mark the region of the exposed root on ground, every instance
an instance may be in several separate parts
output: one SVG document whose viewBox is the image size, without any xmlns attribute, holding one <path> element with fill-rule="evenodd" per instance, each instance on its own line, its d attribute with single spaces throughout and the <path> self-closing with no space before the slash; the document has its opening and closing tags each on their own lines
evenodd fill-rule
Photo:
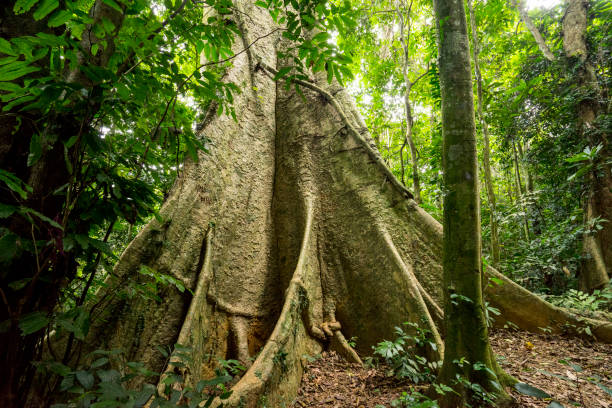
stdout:
<svg viewBox="0 0 612 408">
<path fill-rule="evenodd" d="M 80 355 L 99 349 L 124 348 L 127 361 L 139 361 L 155 372 L 177 369 L 156 350 L 178 343 L 193 350 L 192 360 L 179 370 L 189 385 L 214 376 L 221 359 L 238 359 L 248 366 L 253 356 L 258 356 L 235 386 L 228 405 L 256 406 L 262 398 L 275 407 L 291 401 L 302 377 L 303 358 L 331 347 L 351 361 L 361 362 L 357 352 L 370 354 L 372 345 L 394 336 L 394 327 L 410 321 L 431 330 L 439 352 L 443 350 L 442 316 L 442 226 L 409 198 L 410 194 L 381 162 L 379 153 L 364 138 L 363 123 L 345 90 L 317 75 L 299 94 L 271 80 L 268 74 L 284 64 L 277 60 L 277 51 L 283 48 L 281 34 L 265 36 L 274 25 L 267 11 L 247 3 L 242 10 L 260 24 L 252 25 L 246 18 L 240 28 L 261 39 L 250 48 L 264 70 L 254 70 L 246 55 L 238 55 L 226 75 L 228 82 L 252 81 L 234 101 L 237 121 L 227 115 L 210 118 L 203 132 L 210 141 L 210 154 L 201 153 L 199 162 L 188 161 L 160 212 L 164 222 L 151 221 L 126 249 L 95 306 L 92 327 Z M 487 297 L 502 313 L 499 324 L 509 321 L 526 330 L 584 334 L 588 328 L 599 341 L 612 342 L 612 324 L 579 317 L 555 307 L 491 269 Z M 129 296 L 119 296 L 125 288 L 138 288 L 154 280 L 140 273 L 144 267 L 173 278 L 189 290 L 181 291 L 171 284 L 160 288 L 153 299 L 133 290 Z M 358 337 L 355 351 L 346 338 Z M 63 349 L 60 341 L 54 348 Z"/>
</svg>

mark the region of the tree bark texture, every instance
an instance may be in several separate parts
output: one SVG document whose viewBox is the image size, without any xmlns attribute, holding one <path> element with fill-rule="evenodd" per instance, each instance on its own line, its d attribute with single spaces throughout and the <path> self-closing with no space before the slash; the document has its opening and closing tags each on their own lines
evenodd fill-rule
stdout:
<svg viewBox="0 0 612 408">
<path fill-rule="evenodd" d="M 310 81 L 298 82 L 303 94 L 273 80 L 273 73 L 283 65 L 276 52 L 287 48 L 281 36 L 269 35 L 235 58 L 225 77 L 244 89 L 234 100 L 237 118 L 210 116 L 200 132 L 210 140 L 209 154 L 201 153 L 198 163 L 189 160 L 160 212 L 165 222 L 153 221 L 145 227 L 123 253 L 94 313 L 91 331 L 76 356 L 97 349 L 124 348 L 127 361 L 141 361 L 154 371 L 180 370 L 190 384 L 213 376 L 219 359 L 235 358 L 251 365 L 235 386 L 228 405 L 254 407 L 264 395 L 269 407 L 289 404 L 297 392 L 306 356 L 331 347 L 356 362 L 358 358 L 345 339 L 358 336 L 357 351 L 367 354 L 375 343 L 393 336 L 393 327 L 409 320 L 428 328 L 442 351 L 442 226 L 418 206 L 382 161 L 348 93 L 336 84 L 328 84 L 324 75 L 313 75 Z M 486 288 L 492 304 L 504 311 L 502 325 L 507 319 L 528 330 L 549 326 L 554 333 L 564 330 L 564 323 L 570 321 L 581 327 L 588 323 L 598 338 L 612 342 L 612 326 L 593 321 L 579 322 L 576 317 L 541 300 L 491 269 L 489 273 L 503 282 Z M 159 294 L 161 301 L 119 296 L 121 287 L 148 279 L 138 272 L 143 265 L 180 280 L 193 294 L 168 286 Z M 238 2 L 241 12 L 252 16 L 239 25 L 246 43 L 276 28 L 268 13 L 248 2 Z M 184 368 L 168 367 L 156 347 L 178 343 L 193 348 L 193 357 Z M 532 307 L 525 311 L 519 304 Z M 238 40 L 235 52 L 242 48 Z"/>
<path fill-rule="evenodd" d="M 471 383 L 477 384 L 503 402 L 510 398 L 501 386 L 503 374 L 497 365 L 489 343 L 483 295 L 483 284 L 484 274 L 482 268 L 479 193 L 475 123 L 467 25 L 463 0 L 436 0 L 434 4 L 438 29 L 438 47 L 442 109 L 444 196 L 443 274 L 445 347 L 443 363 L 437 382 L 451 386 L 455 390 L 438 397 L 441 408 L 463 406 L 467 403 L 478 403 L 471 390 L 455 380 L 458 375 Z M 475 362 L 484 365 L 489 370 L 475 370 Z M 469 363 L 462 366 L 456 363 L 465 358 Z"/>
</svg>

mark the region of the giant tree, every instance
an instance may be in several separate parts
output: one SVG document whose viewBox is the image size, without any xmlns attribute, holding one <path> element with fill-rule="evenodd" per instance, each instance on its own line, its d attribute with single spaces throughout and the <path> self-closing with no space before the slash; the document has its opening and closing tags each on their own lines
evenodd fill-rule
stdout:
<svg viewBox="0 0 612 408">
<path fill-rule="evenodd" d="M 206 54 L 188 79 L 223 79 L 215 84 L 225 92 L 224 84 L 234 83 L 242 91 L 233 95 L 233 110 L 218 109 L 221 102 L 208 100 L 195 127 L 197 137 L 206 141 L 207 150 L 188 157 L 157 217 L 145 226 L 127 248 L 90 304 L 80 304 L 92 321 L 76 336 L 61 336 L 58 323 L 54 334 L 31 339 L 34 346 L 76 368 L 93 350 L 121 347 L 127 360 L 137 361 L 154 371 L 182 371 L 188 384 L 213 375 L 219 359 L 235 358 L 251 365 L 233 388 L 230 404 L 254 406 L 263 394 L 272 407 L 291 400 L 300 382 L 303 356 L 331 346 L 353 360 L 359 359 L 345 337 L 359 336 L 358 351 L 367 352 L 370 346 L 391 335 L 394 326 L 410 320 L 429 329 L 436 348 L 428 351 L 434 356 L 442 353 L 442 227 L 413 201 L 412 196 L 387 168 L 369 138 L 368 131 L 347 93 L 338 82 L 342 66 L 336 63 L 341 58 L 329 44 L 328 19 L 347 30 L 351 20 L 332 15 L 338 6 L 322 2 L 304 2 L 299 13 L 287 7 L 290 1 L 253 2 L 245 0 L 218 7 L 219 25 L 236 28 L 232 48 L 197 46 L 191 50 Z M 546 326 L 556 333 L 574 327 L 576 332 L 588 325 L 597 339 L 612 341 L 612 326 L 578 317 L 545 302 L 491 269 L 487 273 L 496 280 L 485 289 L 491 303 L 502 311 L 502 318 L 532 331 Z M 166 359 L 157 349 L 177 342 L 192 349 L 193 357 L 182 366 L 166 367 Z M 155 43 L 126 69 L 149 68 L 146 56 L 159 46 L 162 60 L 173 43 L 170 38 L 162 47 Z M 160 287 L 154 296 L 141 296 L 160 276 L 172 284 Z M 162 104 L 161 115 L 171 117 L 175 95 Z M 41 406 L 37 388 L 30 395 L 30 406 Z M 113 96 L 126 90 L 122 85 L 106 89 Z M 177 31 L 187 35 L 191 28 L 188 24 Z M 139 79 L 144 81 L 155 73 L 145 72 Z M 217 78 L 209 69 L 217 61 Z M 13 398 L 5 406 L 22 406 Z M 167 76 L 177 69 L 168 64 Z M 133 80 L 128 91 L 141 85 Z"/>
<path fill-rule="evenodd" d="M 140 361 L 152 370 L 181 372 L 188 384 L 213 375 L 219 359 L 235 358 L 251 365 L 234 387 L 228 404 L 255 406 L 263 395 L 271 407 L 292 401 L 300 381 L 304 356 L 331 346 L 350 359 L 358 360 L 346 337 L 358 336 L 357 351 L 367 352 L 372 345 L 391 334 L 394 326 L 410 320 L 429 329 L 436 348 L 428 351 L 434 356 L 442 353 L 442 226 L 420 208 L 400 182 L 390 172 L 369 140 L 368 131 L 345 90 L 312 61 L 317 72 L 299 70 L 294 64 L 295 49 L 278 24 L 267 11 L 248 1 L 240 1 L 232 15 L 241 31 L 233 49 L 237 55 L 223 75 L 244 90 L 234 98 L 236 118 L 208 112 L 197 133 L 210 140 L 209 153 L 200 152 L 198 161 L 189 158 L 160 212 L 160 220 L 152 220 L 125 250 L 95 305 L 100 313 L 70 364 L 94 349 L 122 347 L 128 360 Z M 546 326 L 556 333 L 566 329 L 565 322 L 582 328 L 587 323 L 596 337 L 609 342 L 612 338 L 612 326 L 595 321 L 583 320 L 550 305 L 489 268 L 496 281 L 486 288 L 490 302 L 502 311 L 503 318 L 532 331 Z M 142 269 L 172 277 L 190 292 L 169 284 L 154 298 L 121 296 L 121 289 L 135 282 L 145 283 L 150 279 Z M 168 367 L 156 347 L 177 343 L 192 348 L 194 357 L 180 366 Z M 309 41 L 328 41 L 325 32 L 300 32 Z M 292 82 L 275 81 L 288 74 Z M 54 347 L 63 347 L 60 338 Z"/>
</svg>

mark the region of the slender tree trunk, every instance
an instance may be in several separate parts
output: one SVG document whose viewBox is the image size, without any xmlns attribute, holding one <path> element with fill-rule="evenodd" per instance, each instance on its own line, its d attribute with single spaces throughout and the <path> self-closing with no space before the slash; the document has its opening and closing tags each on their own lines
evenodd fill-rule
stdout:
<svg viewBox="0 0 612 408">
<path fill-rule="evenodd" d="M 477 111 L 481 126 L 484 144 L 483 151 L 483 166 L 485 183 L 490 211 L 490 220 L 491 234 L 490 241 L 492 260 L 492 264 L 495 268 L 499 268 L 500 254 L 496 208 L 496 198 L 491 174 L 490 155 L 491 151 L 490 146 L 488 129 L 488 125 L 483 113 L 483 98 L 482 77 L 479 62 L 479 45 L 475 17 L 472 0 L 468 0 L 468 5 L 470 14 L 470 18 L 473 48 L 472 55 L 474 66 L 474 70 L 477 83 Z"/>
<path fill-rule="evenodd" d="M 525 191 L 522 182 L 522 178 L 521 178 L 519 161 L 515 139 L 513 137 L 512 143 L 513 149 L 513 153 L 515 176 L 515 180 L 517 187 L 517 199 L 520 204 L 521 211 L 523 212 L 523 227 L 525 240 L 530 243 L 529 224 L 528 219 L 527 208 L 525 203 L 526 199 Z"/>
<path fill-rule="evenodd" d="M 468 37 L 463 0 L 436 0 L 434 4 L 438 28 L 440 81 L 442 98 L 443 152 L 444 186 L 446 192 L 444 200 L 444 235 L 443 242 L 445 354 L 438 381 L 453 387 L 456 393 L 447 393 L 440 397 L 441 408 L 463 406 L 466 402 L 482 404 L 474 394 L 457 380 L 457 375 L 493 394 L 501 405 L 509 402 L 510 398 L 500 385 L 505 377 L 497 365 L 488 340 L 488 331 L 484 308 L 483 291 L 483 273 L 481 259 L 480 215 L 475 125 Z M 464 357 L 470 364 L 460 365 L 456 363 Z M 480 363 L 488 369 L 477 370 L 475 363 Z"/>
<path fill-rule="evenodd" d="M 404 94 L 404 108 L 406 124 L 405 140 L 409 146 L 411 158 L 413 187 L 413 193 L 415 201 L 419 204 L 421 203 L 421 192 L 418 159 L 418 154 L 413 137 L 413 118 L 410 97 L 411 90 L 420 77 L 413 82 L 409 78 L 409 74 L 410 58 L 409 54 L 410 34 L 410 17 L 411 10 L 407 10 L 408 16 L 408 23 L 404 19 L 403 11 L 398 4 L 396 8 L 396 13 L 399 21 L 400 33 L 400 41 L 402 45 L 403 52 L 402 69 L 404 83 L 406 88 Z M 408 29 L 407 33 L 404 31 Z"/>
<path fill-rule="evenodd" d="M 538 47 L 546 59 L 550 61 L 554 61 L 555 57 L 546 43 L 544 39 L 538 29 L 530 18 L 523 2 L 523 0 L 515 0 L 515 5 L 519 12 L 521 19 L 525 24 L 528 29 L 532 35 Z"/>
<path fill-rule="evenodd" d="M 413 120 L 409 96 L 410 90 L 413 84 L 408 82 L 404 98 L 406 117 L 407 128 L 406 130 L 405 137 L 410 149 L 412 170 L 413 190 L 415 200 L 419 205 L 421 202 L 421 193 L 418 158 L 418 153 L 414 142 L 412 128 L 413 130 Z"/>
</svg>

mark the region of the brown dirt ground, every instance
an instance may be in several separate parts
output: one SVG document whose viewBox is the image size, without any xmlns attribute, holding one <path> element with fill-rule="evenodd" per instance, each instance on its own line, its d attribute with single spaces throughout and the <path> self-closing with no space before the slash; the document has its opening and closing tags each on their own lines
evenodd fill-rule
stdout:
<svg viewBox="0 0 612 408">
<path fill-rule="evenodd" d="M 594 383 L 596 381 L 612 389 L 612 345 L 588 342 L 579 339 L 536 334 L 520 331 L 496 330 L 491 335 L 492 346 L 505 370 L 519 380 L 544 390 L 565 407 L 612 408 L 612 396 Z M 423 392 L 426 386 L 416 386 L 408 381 L 387 376 L 385 367 L 363 367 L 348 363 L 333 352 L 324 352 L 321 356 L 308 365 L 304 373 L 301 386 L 293 407 L 364 408 L 391 407 L 391 401 L 396 399 L 404 392 L 418 391 Z M 547 407 L 552 399 L 542 400 L 520 394 L 512 389 L 517 408 Z"/>
</svg>

